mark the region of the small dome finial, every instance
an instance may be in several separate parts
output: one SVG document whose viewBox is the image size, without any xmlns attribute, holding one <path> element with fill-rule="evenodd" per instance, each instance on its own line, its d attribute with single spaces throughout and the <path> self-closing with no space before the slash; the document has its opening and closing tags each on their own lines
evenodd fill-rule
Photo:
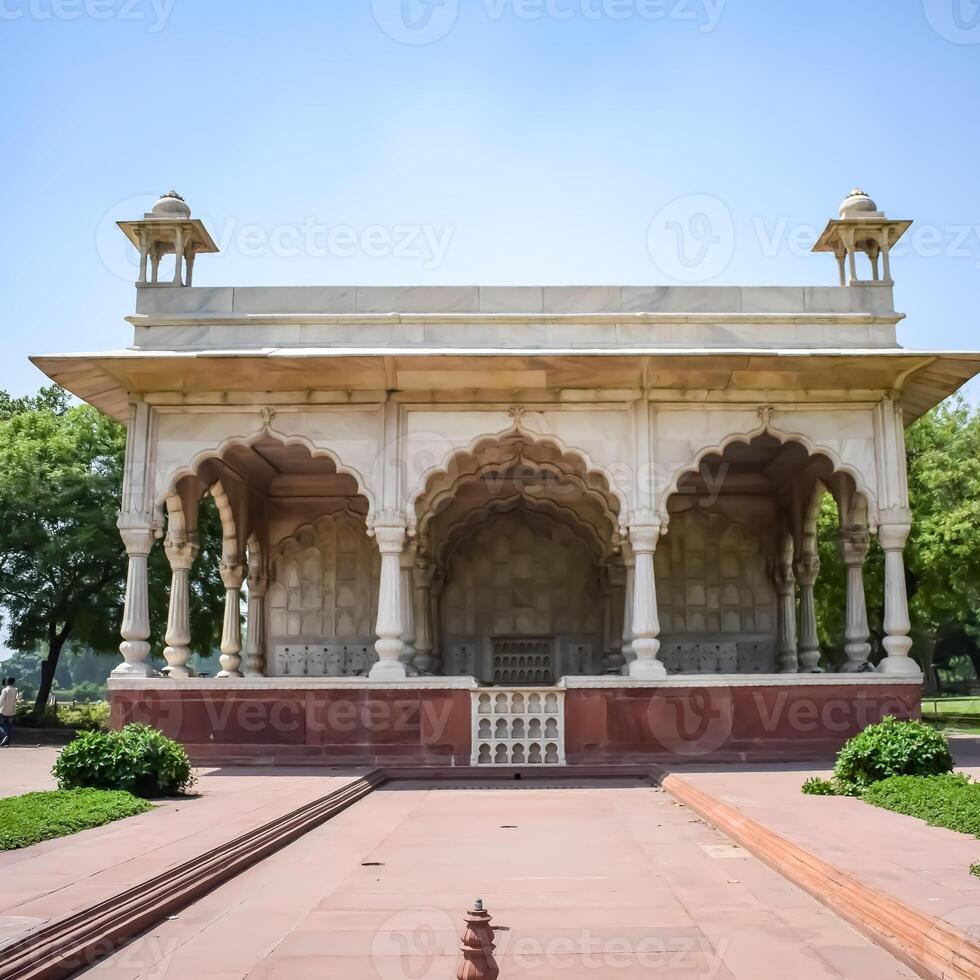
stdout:
<svg viewBox="0 0 980 980">
<path fill-rule="evenodd" d="M 191 217 L 191 210 L 181 195 L 173 189 L 161 196 L 153 206 L 151 213 L 155 218 L 186 219 Z"/>
<path fill-rule="evenodd" d="M 841 204 L 840 213 L 841 218 L 853 217 L 878 212 L 877 205 L 863 189 L 854 188 Z"/>
</svg>

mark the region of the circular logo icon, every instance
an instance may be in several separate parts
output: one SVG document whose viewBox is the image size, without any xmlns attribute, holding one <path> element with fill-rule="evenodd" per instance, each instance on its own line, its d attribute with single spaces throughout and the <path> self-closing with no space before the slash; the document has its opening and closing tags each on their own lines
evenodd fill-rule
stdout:
<svg viewBox="0 0 980 980">
<path fill-rule="evenodd" d="M 967 45 L 980 43 L 980 0 L 923 0 L 923 6 L 926 17 L 931 27 L 940 37 L 954 44 Z"/>
<path fill-rule="evenodd" d="M 409 45 L 425 45 L 438 41 L 447 35 L 455 25 L 459 11 L 459 0 L 372 0 L 372 9 L 375 20 L 384 33 L 397 42 Z"/>
<path fill-rule="evenodd" d="M 132 196 L 118 202 L 105 212 L 96 229 L 96 251 L 102 263 L 109 272 L 130 283 L 135 283 L 139 274 L 139 255 L 138 251 L 115 224 L 119 220 L 138 220 L 150 211 L 159 194 L 142 194 Z"/>
<path fill-rule="evenodd" d="M 677 689 L 675 693 L 670 688 L 662 689 L 651 697 L 647 710 L 647 721 L 651 738 L 671 754 L 685 758 L 701 758 L 711 755 L 729 741 L 733 732 L 732 691 L 726 686 Z"/>
<path fill-rule="evenodd" d="M 459 939 L 457 933 L 462 931 L 462 917 L 457 927 L 444 910 L 423 907 L 398 911 L 385 921 L 372 938 L 371 949 L 372 962 L 380 980 L 443 980 L 446 976 L 446 957 L 455 958 L 459 950 Z"/>
<path fill-rule="evenodd" d="M 669 277 L 682 283 L 699 283 L 708 281 L 723 273 L 730 263 L 734 252 L 734 221 L 730 210 L 720 198 L 704 194 L 692 194 L 675 199 L 660 210 L 651 221 L 648 231 L 648 250 L 654 264 Z"/>
</svg>

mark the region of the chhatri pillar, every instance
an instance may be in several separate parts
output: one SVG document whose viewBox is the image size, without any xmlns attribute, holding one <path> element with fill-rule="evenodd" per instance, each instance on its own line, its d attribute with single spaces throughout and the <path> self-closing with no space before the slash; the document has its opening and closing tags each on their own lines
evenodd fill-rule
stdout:
<svg viewBox="0 0 980 980">
<path fill-rule="evenodd" d="M 405 666 L 400 660 L 403 648 L 402 635 L 403 631 L 401 586 L 402 580 L 400 562 L 407 531 L 403 524 L 375 525 L 374 532 L 381 556 L 381 563 L 376 628 L 377 639 L 375 645 L 379 660 L 372 667 L 368 678 L 377 681 L 403 681 L 407 675 Z"/>
<path fill-rule="evenodd" d="M 630 526 L 630 539 L 635 561 L 633 597 L 632 645 L 635 658 L 628 666 L 629 678 L 639 680 L 656 680 L 666 676 L 666 667 L 657 658 L 660 647 L 659 635 L 660 629 L 654 567 L 654 554 L 660 534 L 660 524 L 639 524 Z"/>
<path fill-rule="evenodd" d="M 241 630 L 240 597 L 245 575 L 245 567 L 239 562 L 223 560 L 220 565 L 220 574 L 225 590 L 224 616 L 220 646 L 220 659 L 221 669 L 217 675 L 221 678 L 242 676 L 240 655 L 242 647 Z"/>
<path fill-rule="evenodd" d="M 885 635 L 882 643 L 888 655 L 878 664 L 878 672 L 900 676 L 915 676 L 921 673 L 919 666 L 909 655 L 913 641 L 909 635 L 911 628 L 905 575 L 904 548 L 911 529 L 910 514 L 896 514 L 896 522 L 882 523 L 879 528 L 879 540 L 885 555 L 885 587 L 883 624 Z"/>
<path fill-rule="evenodd" d="M 113 675 L 132 677 L 152 677 L 155 672 L 146 659 L 151 649 L 148 640 L 150 633 L 147 561 L 155 539 L 154 530 L 149 527 L 132 527 L 121 523 L 119 529 L 128 557 L 128 566 L 123 618 L 120 631 L 123 638 L 119 648 L 125 661 L 112 671 Z"/>
<path fill-rule="evenodd" d="M 169 676 L 176 678 L 185 678 L 193 676 L 193 671 L 187 666 L 191 653 L 189 646 L 191 639 L 189 608 L 189 585 L 190 573 L 199 550 L 196 544 L 168 537 L 164 546 L 172 572 L 165 646 L 163 653 L 169 667 Z"/>
<path fill-rule="evenodd" d="M 867 611 L 863 572 L 870 545 L 870 537 L 866 527 L 841 529 L 838 538 L 838 546 L 846 571 L 846 596 L 845 651 L 847 660 L 840 670 L 844 672 L 859 672 L 866 669 L 871 649 L 869 642 L 870 634 Z"/>
</svg>

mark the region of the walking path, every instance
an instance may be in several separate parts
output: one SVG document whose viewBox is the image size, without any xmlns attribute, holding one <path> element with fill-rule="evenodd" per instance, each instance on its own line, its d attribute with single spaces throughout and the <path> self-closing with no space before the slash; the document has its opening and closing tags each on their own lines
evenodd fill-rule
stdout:
<svg viewBox="0 0 980 980">
<path fill-rule="evenodd" d="M 204 978 L 388 980 L 443 980 L 454 975 L 463 912 L 477 896 L 484 898 L 496 925 L 501 977 L 628 978 L 715 980 L 854 978 L 888 980 L 915 975 L 814 900 L 723 837 L 662 791 L 632 780 L 571 781 L 560 784 L 468 783 L 456 785 L 393 782 L 207 896 L 84 974 L 96 980 Z"/>
<path fill-rule="evenodd" d="M 969 873 L 971 863 L 980 860 L 980 840 L 949 830 L 931 827 L 921 820 L 877 808 L 852 798 L 807 796 L 800 792 L 801 783 L 810 775 L 830 776 L 829 770 L 802 771 L 794 766 L 753 766 L 741 772 L 736 766 L 703 767 L 700 771 L 675 771 L 670 779 L 688 783 L 827 863 L 931 918 L 943 919 L 980 942 L 980 879 Z M 980 768 L 960 766 L 960 770 L 980 779 Z"/>
<path fill-rule="evenodd" d="M 0 948 L 53 920 L 91 906 L 188 860 L 221 846 L 249 830 L 311 802 L 355 779 L 361 772 L 316 769 L 306 770 L 247 769 L 203 770 L 198 786 L 199 796 L 161 802 L 153 811 L 66 837 L 40 843 L 29 848 L 0 853 Z M 36 749 L 5 749 L 0 756 L 4 774 L 9 762 L 16 792 L 55 788 L 48 774 L 56 750 Z"/>
</svg>

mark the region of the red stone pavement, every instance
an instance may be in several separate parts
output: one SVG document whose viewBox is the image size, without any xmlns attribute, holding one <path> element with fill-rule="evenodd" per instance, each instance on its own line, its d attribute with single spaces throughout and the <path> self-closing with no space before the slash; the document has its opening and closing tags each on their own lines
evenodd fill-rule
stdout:
<svg viewBox="0 0 980 980">
<path fill-rule="evenodd" d="M 0 946 L 48 922 L 92 905 L 227 842 L 249 830 L 319 798 L 360 775 L 360 771 L 315 770 L 235 769 L 201 771 L 197 797 L 160 803 L 153 811 L 63 838 L 47 841 L 21 850 L 0 852 Z M 49 771 L 58 750 L 42 748 L 8 748 L 0 750 L 0 796 L 55 787 Z"/>
<path fill-rule="evenodd" d="M 980 879 L 969 873 L 970 864 L 980 860 L 980 840 L 952 831 L 928 826 L 921 820 L 877 808 L 851 798 L 807 796 L 800 792 L 801 783 L 810 775 L 830 776 L 830 768 L 803 771 L 799 766 L 726 766 L 677 769 L 674 774 L 827 862 L 929 916 L 943 918 L 980 940 Z M 954 736 L 951 740 L 958 770 L 980 780 L 980 739 Z"/>
<path fill-rule="evenodd" d="M 95 980 L 217 978 L 352 980 L 447 980 L 454 976 L 463 910 L 478 896 L 484 898 L 496 924 L 501 977 L 574 978 L 656 977 L 660 980 L 786 980 L 910 978 L 915 975 L 828 910 L 707 825 L 663 791 L 627 779 L 599 783 L 569 778 L 569 782 L 549 785 L 506 782 L 450 785 L 391 782 L 332 820 L 210 894 L 84 974 Z"/>
</svg>

